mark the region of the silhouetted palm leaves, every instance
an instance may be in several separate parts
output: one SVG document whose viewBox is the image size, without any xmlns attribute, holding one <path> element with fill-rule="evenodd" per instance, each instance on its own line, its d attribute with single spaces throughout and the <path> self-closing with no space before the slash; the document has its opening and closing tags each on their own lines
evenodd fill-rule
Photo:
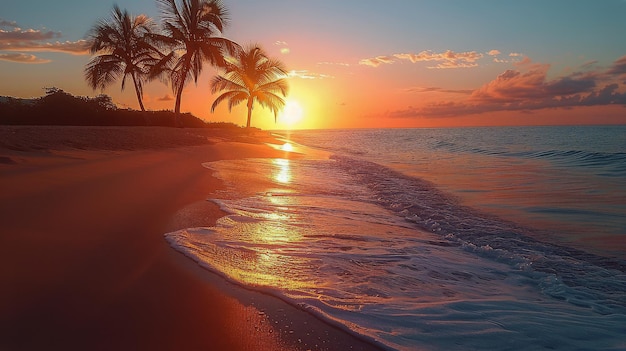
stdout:
<svg viewBox="0 0 626 351">
<path fill-rule="evenodd" d="M 251 46 L 245 50 L 239 51 L 232 60 L 228 60 L 225 64 L 225 74 L 214 77 L 211 82 L 211 89 L 213 94 L 222 91 L 226 91 L 218 96 L 212 105 L 211 109 L 212 113 L 222 101 L 228 101 L 229 112 L 235 106 L 245 101 L 247 102 L 248 114 L 246 127 L 250 127 L 252 110 L 255 101 L 274 112 L 276 122 L 278 112 L 285 106 L 285 100 L 279 95 L 286 96 L 288 91 L 287 75 L 285 66 L 279 61 L 271 59 L 257 46 Z"/>
<path fill-rule="evenodd" d="M 143 82 L 147 79 L 150 67 L 157 62 L 159 53 L 147 40 L 148 36 L 154 31 L 151 19 L 144 15 L 131 16 L 126 10 L 122 11 L 118 6 L 114 5 L 111 18 L 107 20 L 101 20 L 92 28 L 89 37 L 91 54 L 98 54 L 85 67 L 85 77 L 90 86 L 94 89 L 103 89 L 121 77 L 122 81 L 121 89 L 124 90 L 127 76 L 132 78 L 141 110 L 145 111 L 142 100 Z"/>
<path fill-rule="evenodd" d="M 161 9 L 162 19 L 162 34 L 153 36 L 162 47 L 168 49 L 169 53 L 153 67 L 152 73 L 154 76 L 159 75 L 169 81 L 176 96 L 175 112 L 180 114 L 181 101 L 183 89 L 187 82 L 193 79 L 196 84 L 205 62 L 215 66 L 222 67 L 226 65 L 225 55 L 232 55 L 240 49 L 237 44 L 221 36 L 228 17 L 226 9 L 219 0 L 156 0 Z"/>
</svg>

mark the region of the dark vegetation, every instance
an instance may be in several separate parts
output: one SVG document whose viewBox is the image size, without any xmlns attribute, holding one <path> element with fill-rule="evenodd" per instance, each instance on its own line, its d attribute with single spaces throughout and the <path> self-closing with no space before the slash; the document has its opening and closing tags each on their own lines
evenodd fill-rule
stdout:
<svg viewBox="0 0 626 351">
<path fill-rule="evenodd" d="M 127 79 L 132 80 L 141 111 L 117 108 L 109 96 L 103 94 L 93 97 L 74 96 L 58 88 L 47 88 L 45 96 L 35 99 L 22 99 L 0 96 L 0 125 L 61 125 L 84 126 L 151 126 L 240 128 L 232 123 L 207 123 L 189 113 L 181 113 L 181 98 L 185 85 L 192 81 L 196 83 L 205 65 L 226 71 L 212 80 L 212 93 L 222 92 L 211 108 L 212 113 L 221 101 L 227 100 L 229 109 L 245 101 L 248 111 L 246 127 L 250 129 L 252 109 L 255 102 L 277 114 L 284 107 L 288 89 L 286 67 L 279 61 L 268 57 L 260 47 L 252 45 L 246 50 L 236 43 L 221 36 L 228 21 L 228 12 L 220 0 L 156 0 L 161 12 L 161 27 L 144 15 L 134 16 L 114 5 L 110 18 L 99 20 L 87 36 L 93 58 L 85 67 L 85 78 L 90 88 L 103 90 L 115 81 L 121 80 L 121 90 L 125 87 Z M 144 84 L 157 78 L 171 87 L 176 96 L 174 111 L 146 111 L 142 100 Z"/>
<path fill-rule="evenodd" d="M 0 125 L 51 125 L 86 126 L 161 126 L 199 128 L 239 128 L 236 124 L 222 122 L 216 123 L 209 123 L 188 113 L 180 114 L 180 125 L 176 124 L 173 111 L 140 111 L 128 109 L 119 109 L 112 101 L 111 97 L 103 94 L 93 97 L 74 96 L 58 88 L 47 88 L 45 96 L 35 99 L 23 99 L 8 97 L 0 97 Z"/>
</svg>

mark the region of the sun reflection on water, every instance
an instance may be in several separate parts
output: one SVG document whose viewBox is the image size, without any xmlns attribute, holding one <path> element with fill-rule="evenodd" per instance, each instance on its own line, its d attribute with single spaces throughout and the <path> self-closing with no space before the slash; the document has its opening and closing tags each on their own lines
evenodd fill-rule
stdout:
<svg viewBox="0 0 626 351">
<path fill-rule="evenodd" d="M 280 149 L 287 152 L 292 152 L 294 149 L 293 145 L 291 143 L 287 142 L 281 146 Z"/>
<path fill-rule="evenodd" d="M 277 158 L 279 159 L 273 159 L 272 162 L 276 169 L 273 173 L 273 179 L 278 182 L 282 184 L 287 184 L 291 183 L 292 179 L 292 173 L 290 165 L 290 161 L 287 159 Z"/>
<path fill-rule="evenodd" d="M 195 245 L 213 268 L 238 282 L 254 286 L 264 286 L 282 289 L 293 292 L 310 290 L 319 285 L 320 281 L 311 276 L 310 267 L 314 266 L 310 258 L 303 254 L 307 249 L 307 235 L 308 227 L 300 212 L 303 197 L 298 187 L 301 168 L 298 160 L 289 160 L 287 153 L 294 148 L 288 143 L 279 148 L 285 152 L 285 158 L 255 159 L 245 162 L 233 162 L 223 165 L 218 174 L 230 184 L 252 184 L 256 187 L 242 198 L 220 199 L 220 204 L 230 209 L 232 214 L 219 220 L 219 225 L 214 230 L 217 235 L 207 236 L 205 242 Z"/>
</svg>

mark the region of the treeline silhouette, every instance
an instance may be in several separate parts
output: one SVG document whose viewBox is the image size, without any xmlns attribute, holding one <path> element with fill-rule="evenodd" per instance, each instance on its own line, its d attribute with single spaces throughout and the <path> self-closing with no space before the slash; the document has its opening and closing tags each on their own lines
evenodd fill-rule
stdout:
<svg viewBox="0 0 626 351">
<path fill-rule="evenodd" d="M 143 95 L 144 84 L 157 79 L 170 86 L 175 96 L 174 119 L 189 119 L 180 115 L 182 97 L 186 84 L 192 82 L 196 83 L 207 64 L 225 72 L 212 80 L 211 90 L 213 94 L 220 92 L 211 109 L 212 113 L 221 101 L 228 101 L 229 112 L 235 106 L 245 102 L 248 108 L 246 127 L 250 127 L 253 104 L 257 103 L 273 112 L 276 120 L 279 111 L 283 109 L 288 91 L 287 69 L 280 61 L 269 57 L 258 45 L 254 44 L 245 49 L 235 42 L 223 36 L 224 30 L 229 22 L 228 10 L 221 0 L 155 0 L 161 13 L 158 22 L 145 15 L 134 15 L 114 4 L 110 16 L 97 21 L 89 31 L 87 39 L 92 58 L 86 65 L 84 71 L 86 81 L 91 88 L 103 90 L 113 83 L 121 80 L 121 90 L 125 88 L 127 82 L 132 81 L 140 109 L 144 112 Z"/>
<path fill-rule="evenodd" d="M 241 128 L 235 124 L 223 122 L 209 123 L 189 113 L 179 114 L 179 123 L 175 122 L 173 111 L 140 111 L 128 109 L 119 109 L 113 102 L 110 96 L 103 94 L 93 97 L 74 96 L 58 88 L 47 88 L 45 96 L 35 99 L 23 99 L 8 97 L 0 97 L 0 125 L 56 125 L 89 126 L 156 126 L 202 128 L 218 127 L 223 128 Z"/>
</svg>

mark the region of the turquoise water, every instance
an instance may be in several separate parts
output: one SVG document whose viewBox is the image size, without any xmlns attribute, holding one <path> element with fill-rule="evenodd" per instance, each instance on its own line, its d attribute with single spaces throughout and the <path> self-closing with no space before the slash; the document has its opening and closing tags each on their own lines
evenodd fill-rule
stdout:
<svg viewBox="0 0 626 351">
<path fill-rule="evenodd" d="M 247 287 L 270 293 L 388 348 L 400 350 L 504 350 L 613 350 L 626 348 L 626 264 L 624 248 L 626 205 L 625 127 L 522 127 L 504 128 L 310 131 L 282 134 L 295 149 L 309 156 L 298 158 L 253 159 L 205 163 L 226 185 L 226 189 L 210 197 L 228 213 L 214 228 L 191 228 L 166 235 L 169 243 L 205 267 Z M 303 145 L 325 150 L 327 154 L 314 153 Z"/>
</svg>

